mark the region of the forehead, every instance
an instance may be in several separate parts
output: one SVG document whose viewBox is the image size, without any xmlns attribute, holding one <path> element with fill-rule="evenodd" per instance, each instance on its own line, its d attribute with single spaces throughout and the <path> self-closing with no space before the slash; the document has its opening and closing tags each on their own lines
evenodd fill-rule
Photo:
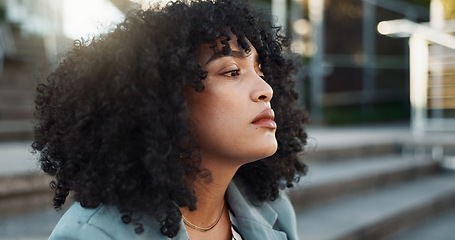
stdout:
<svg viewBox="0 0 455 240">
<path fill-rule="evenodd" d="M 221 42 L 227 38 L 225 37 L 219 37 L 215 42 L 211 43 L 209 43 L 201 44 L 198 49 L 197 59 L 196 59 L 199 64 L 204 65 L 213 57 L 216 55 L 220 55 L 223 56 L 226 54 L 222 54 L 222 48 L 226 45 Z M 235 53 L 241 52 L 245 53 L 245 51 L 242 47 L 238 42 L 238 39 L 236 35 L 231 32 L 229 34 L 230 39 L 229 42 L 229 47 L 232 52 L 237 52 Z M 250 42 L 246 39 L 251 48 L 250 52 L 254 54 L 257 54 L 255 49 Z"/>
</svg>

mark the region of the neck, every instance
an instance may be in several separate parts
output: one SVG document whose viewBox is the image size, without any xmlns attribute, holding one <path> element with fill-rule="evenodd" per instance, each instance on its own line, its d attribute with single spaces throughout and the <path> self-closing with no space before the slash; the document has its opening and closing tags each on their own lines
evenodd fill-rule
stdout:
<svg viewBox="0 0 455 240">
<path fill-rule="evenodd" d="M 189 211 L 185 206 L 181 208 L 182 215 L 190 222 L 195 225 L 201 227 L 207 227 L 214 223 L 220 214 L 225 203 L 225 194 L 228 186 L 237 170 L 241 166 L 226 166 L 226 160 L 220 161 L 203 161 L 207 158 L 202 158 L 201 169 L 206 169 L 210 171 L 211 175 L 210 177 L 199 177 L 191 186 L 194 191 L 195 191 L 197 199 L 197 209 L 193 211 Z"/>
</svg>

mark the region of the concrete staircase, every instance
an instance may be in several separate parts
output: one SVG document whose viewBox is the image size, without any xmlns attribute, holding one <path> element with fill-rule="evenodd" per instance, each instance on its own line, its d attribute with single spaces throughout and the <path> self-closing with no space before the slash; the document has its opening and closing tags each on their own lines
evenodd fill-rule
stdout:
<svg viewBox="0 0 455 240">
<path fill-rule="evenodd" d="M 3 68 L 3 72 L 0 78 L 0 142 L 9 141 L 14 141 L 31 140 L 33 136 L 32 132 L 33 104 L 35 96 L 35 90 L 37 81 L 44 73 L 45 69 L 47 69 L 45 52 L 43 40 L 40 38 L 22 38 L 19 34 L 15 34 L 14 39 L 17 50 L 15 56 L 5 60 Z"/>
<path fill-rule="evenodd" d="M 438 143 L 439 147 L 435 148 L 429 138 L 427 142 L 405 141 L 409 138 L 403 134 L 402 138 L 391 138 L 387 141 L 373 143 L 367 140 L 361 141 L 349 146 L 332 146 L 319 151 L 309 150 L 302 158 L 309 166 L 309 173 L 290 194 L 297 213 L 298 232 L 301 239 L 306 240 L 332 240 L 389 239 L 402 240 L 415 239 L 416 233 L 425 225 L 428 232 L 438 233 L 440 238 L 418 238 L 427 240 L 440 239 L 454 239 L 455 213 L 455 172 L 442 168 L 440 161 L 435 161 L 434 156 L 430 150 L 435 149 L 443 150 L 446 156 L 442 159 L 451 159 L 450 155 L 454 156 L 455 142 Z M 447 227 L 444 218 L 452 221 L 451 228 Z M 446 140 L 455 139 L 455 134 L 446 136 Z M 374 134 L 369 138 L 377 138 Z"/>
<path fill-rule="evenodd" d="M 39 77 L 47 67 L 43 39 L 36 37 L 24 37 L 12 30 L 12 37 L 16 49 L 15 54 L 6 58 L 3 64 L 3 70 L 0 76 L 0 216 L 3 217 L 35 210 L 50 206 L 52 199 L 52 192 L 48 186 L 49 178 L 38 172 L 36 162 L 30 154 L 30 145 L 33 138 L 33 131 L 32 124 L 34 108 L 35 88 Z"/>
</svg>

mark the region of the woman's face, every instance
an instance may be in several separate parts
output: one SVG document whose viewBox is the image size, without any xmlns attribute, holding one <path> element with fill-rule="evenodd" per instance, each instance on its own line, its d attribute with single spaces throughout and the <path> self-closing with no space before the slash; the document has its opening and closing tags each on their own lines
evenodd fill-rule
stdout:
<svg viewBox="0 0 455 240">
<path fill-rule="evenodd" d="M 203 81 L 205 88 L 202 92 L 197 92 L 192 89 L 188 95 L 188 102 L 192 118 L 196 127 L 198 141 L 203 159 L 216 159 L 222 163 L 240 165 L 273 155 L 277 148 L 277 142 L 275 137 L 276 125 L 274 121 L 274 114 L 270 104 L 273 94 L 271 86 L 263 80 L 263 74 L 260 68 L 258 56 L 255 48 L 251 45 L 251 50 L 248 54 L 238 45 L 236 36 L 231 33 L 230 46 L 232 50 L 232 54 L 225 56 L 219 51 L 222 47 L 219 40 L 215 54 L 212 48 L 214 44 L 204 44 L 200 47 L 197 61 L 209 75 Z"/>
</svg>

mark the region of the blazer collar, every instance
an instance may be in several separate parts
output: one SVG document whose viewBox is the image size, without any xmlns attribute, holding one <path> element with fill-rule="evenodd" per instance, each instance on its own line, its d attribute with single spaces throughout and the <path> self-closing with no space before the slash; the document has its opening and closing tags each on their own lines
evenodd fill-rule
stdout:
<svg viewBox="0 0 455 240">
<path fill-rule="evenodd" d="M 277 230 L 273 228 L 277 222 L 278 216 L 277 212 L 266 202 L 263 203 L 259 206 L 252 205 L 242 192 L 244 191 L 233 182 L 232 180 L 227 189 L 226 198 L 232 213 L 233 223 L 235 224 L 244 240 L 252 240 L 256 239 L 267 240 L 287 240 L 288 238 L 285 232 Z M 180 223 L 180 230 L 177 236 L 171 239 L 163 236 L 159 231 L 159 224 L 152 218 L 147 218 L 147 223 L 156 227 L 150 228 L 151 232 L 137 235 L 139 239 L 153 239 L 184 240 L 189 240 L 189 237 L 183 222 Z"/>
<path fill-rule="evenodd" d="M 244 239 L 248 240 L 252 239 L 275 240 L 287 240 L 287 236 L 285 232 L 277 230 L 273 228 L 278 218 L 277 212 L 266 202 L 263 203 L 259 206 L 252 205 L 244 195 L 242 189 L 237 186 L 232 180 L 227 190 L 227 201 L 234 217 L 232 220 L 239 230 L 240 233 Z"/>
</svg>

